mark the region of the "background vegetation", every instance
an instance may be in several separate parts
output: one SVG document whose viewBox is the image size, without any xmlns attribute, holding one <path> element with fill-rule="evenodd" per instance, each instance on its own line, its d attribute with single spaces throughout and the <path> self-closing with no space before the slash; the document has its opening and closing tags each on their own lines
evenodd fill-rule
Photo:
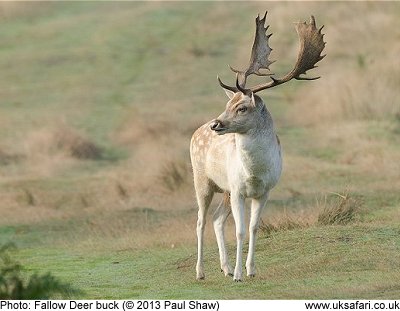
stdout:
<svg viewBox="0 0 400 311">
<path fill-rule="evenodd" d="M 271 2 L 179 2 L 45 2 L 41 3 L 3 2 L 0 8 L 0 243 L 12 241 L 19 247 L 17 258 L 29 273 L 51 273 L 85 292 L 82 298 L 268 299 L 345 298 L 398 298 L 400 293 L 400 99 L 400 4 L 395 2 Z M 279 75 L 288 71 L 295 62 L 297 39 L 292 22 L 307 19 L 314 13 L 318 24 L 325 24 L 326 51 L 328 55 L 310 75 L 322 75 L 316 82 L 293 82 L 262 94 L 273 116 L 284 150 L 284 173 L 264 213 L 256 255 L 259 275 L 238 285 L 220 273 L 217 248 L 211 227 L 207 227 L 206 281 L 195 281 L 195 226 L 197 214 L 191 177 L 188 148 L 191 135 L 198 126 L 216 116 L 223 110 L 226 99 L 215 78 L 218 73 L 226 82 L 234 81 L 227 65 L 244 66 L 247 62 L 254 31 L 253 18 L 268 9 L 274 60 L 279 60 L 270 67 Z M 230 219 L 227 233 L 232 261 L 234 253 L 233 223 Z"/>
<path fill-rule="evenodd" d="M 42 275 L 35 274 L 31 275 L 24 275 L 22 266 L 12 258 L 11 253 L 13 248 L 14 248 L 12 244 L 4 244 L 0 249 L 0 299 L 15 299 L 19 300 L 34 299 L 48 299 L 51 297 L 64 297 L 66 298 L 79 295 L 79 291 L 73 289 L 70 285 L 60 282 L 59 280 L 49 273 Z"/>
</svg>

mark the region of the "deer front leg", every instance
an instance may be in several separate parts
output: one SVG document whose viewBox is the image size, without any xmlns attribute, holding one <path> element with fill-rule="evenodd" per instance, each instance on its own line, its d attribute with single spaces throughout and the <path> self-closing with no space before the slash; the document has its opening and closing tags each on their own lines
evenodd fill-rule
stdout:
<svg viewBox="0 0 400 311">
<path fill-rule="evenodd" d="M 219 250 L 221 269 L 224 272 L 225 276 L 233 276 L 233 270 L 229 263 L 227 251 L 225 245 L 225 238 L 224 229 L 227 218 L 230 213 L 230 208 L 224 205 L 224 202 L 222 201 L 217 208 L 214 214 L 213 220 L 214 228 L 215 233 Z"/>
<path fill-rule="evenodd" d="M 268 197 L 268 192 L 261 197 L 252 200 L 251 209 L 251 215 L 249 229 L 249 249 L 247 258 L 246 263 L 247 276 L 255 277 L 255 269 L 254 256 L 255 250 L 256 234 L 259 227 L 260 216 L 263 209 L 267 201 Z"/>
<path fill-rule="evenodd" d="M 232 193 L 231 196 L 232 213 L 235 221 L 236 229 L 237 247 L 236 262 L 233 279 L 237 282 L 242 281 L 242 253 L 243 243 L 245 236 L 244 208 L 244 204 L 245 198 L 239 193 Z"/>
</svg>

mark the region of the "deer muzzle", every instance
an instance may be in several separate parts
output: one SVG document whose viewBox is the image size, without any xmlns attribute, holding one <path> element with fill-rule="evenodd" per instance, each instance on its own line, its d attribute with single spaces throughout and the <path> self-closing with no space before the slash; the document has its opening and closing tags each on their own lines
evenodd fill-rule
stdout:
<svg viewBox="0 0 400 311">
<path fill-rule="evenodd" d="M 211 130 L 212 130 L 218 133 L 224 131 L 226 129 L 222 122 L 219 120 L 217 119 L 213 121 L 210 125 Z"/>
</svg>

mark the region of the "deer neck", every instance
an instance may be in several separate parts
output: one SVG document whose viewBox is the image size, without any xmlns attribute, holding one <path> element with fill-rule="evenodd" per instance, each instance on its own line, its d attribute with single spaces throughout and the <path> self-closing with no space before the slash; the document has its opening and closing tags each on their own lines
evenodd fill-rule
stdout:
<svg viewBox="0 0 400 311">
<path fill-rule="evenodd" d="M 255 126 L 244 134 L 235 133 L 236 152 L 244 170 L 247 176 L 256 176 L 267 172 L 271 164 L 273 158 L 273 154 L 276 150 L 277 144 L 276 136 L 273 124 L 272 118 L 265 108 L 265 112 L 260 119 L 255 122 Z"/>
</svg>

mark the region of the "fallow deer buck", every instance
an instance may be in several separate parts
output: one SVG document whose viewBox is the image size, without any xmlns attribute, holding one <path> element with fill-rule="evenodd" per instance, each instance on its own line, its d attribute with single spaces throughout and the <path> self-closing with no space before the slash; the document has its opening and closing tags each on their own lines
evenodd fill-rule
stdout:
<svg viewBox="0 0 400 311">
<path fill-rule="evenodd" d="M 299 37 L 300 47 L 297 60 L 293 69 L 282 78 L 275 78 L 270 74 L 262 73 L 259 69 L 268 69 L 273 62 L 268 59 L 271 51 L 268 40 L 271 35 L 266 33 L 269 26 L 265 27 L 266 13 L 263 18 L 256 17 L 256 33 L 248 69 L 241 71 L 231 68 L 236 74 L 236 86 L 228 86 L 218 78 L 219 83 L 229 98 L 225 110 L 220 116 L 197 129 L 191 138 L 190 153 L 193 170 L 195 190 L 199 209 L 198 213 L 197 232 L 198 240 L 197 279 L 205 278 L 203 259 L 204 232 L 206 221 L 206 214 L 215 192 L 224 193 L 224 199 L 214 212 L 213 223 L 219 250 L 221 268 L 225 275 L 231 275 L 235 281 L 242 281 L 242 250 L 245 233 L 245 198 L 251 198 L 251 206 L 249 232 L 249 249 L 246 264 L 247 276 L 255 276 L 254 257 L 256 234 L 259 225 L 260 215 L 265 205 L 270 191 L 277 183 L 281 175 L 282 163 L 281 146 L 275 131 L 272 118 L 262 99 L 255 94 L 260 91 L 288 82 L 292 79 L 301 80 L 312 80 L 320 78 L 301 77 L 326 55 L 321 56 L 325 44 L 321 30 L 316 28 L 315 20 L 312 15 L 310 22 L 297 23 L 295 27 Z M 237 249 L 235 270 L 230 266 L 225 245 L 224 231 L 225 221 L 232 211 L 236 227 Z M 271 76 L 269 82 L 248 88 L 246 86 L 247 77 L 252 74 L 263 76 Z"/>
</svg>

